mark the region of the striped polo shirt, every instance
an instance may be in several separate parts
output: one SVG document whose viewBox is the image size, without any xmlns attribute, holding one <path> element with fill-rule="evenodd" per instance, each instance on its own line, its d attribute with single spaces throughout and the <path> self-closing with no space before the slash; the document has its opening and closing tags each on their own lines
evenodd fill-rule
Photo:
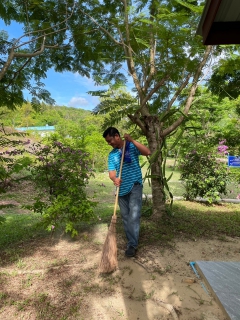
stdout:
<svg viewBox="0 0 240 320">
<path fill-rule="evenodd" d="M 122 177 L 121 175 L 122 182 L 119 191 L 119 196 L 122 196 L 128 194 L 131 190 L 135 182 L 140 182 L 138 183 L 142 184 L 142 176 L 141 169 L 139 163 L 139 159 L 140 151 L 136 148 L 134 144 L 130 142 L 129 147 L 131 162 L 123 162 L 122 173 Z M 116 177 L 120 176 L 119 175 L 121 159 L 121 150 L 117 148 L 115 148 L 109 153 L 108 160 L 108 170 L 111 171 L 116 171 Z"/>
</svg>

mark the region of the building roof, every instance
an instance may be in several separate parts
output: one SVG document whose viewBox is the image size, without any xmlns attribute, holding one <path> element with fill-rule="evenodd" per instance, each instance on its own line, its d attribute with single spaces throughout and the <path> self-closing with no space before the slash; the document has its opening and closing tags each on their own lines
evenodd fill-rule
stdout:
<svg viewBox="0 0 240 320">
<path fill-rule="evenodd" d="M 206 45 L 229 44 L 240 44 L 240 0 L 207 0 L 204 9 L 199 25 L 198 24 L 197 34 L 203 36 L 203 43 Z"/>
<path fill-rule="evenodd" d="M 47 126 L 37 126 L 23 127 L 15 128 L 16 130 L 21 131 L 54 131 L 55 129 L 55 127 L 54 126 L 50 126 L 46 125 Z"/>
</svg>

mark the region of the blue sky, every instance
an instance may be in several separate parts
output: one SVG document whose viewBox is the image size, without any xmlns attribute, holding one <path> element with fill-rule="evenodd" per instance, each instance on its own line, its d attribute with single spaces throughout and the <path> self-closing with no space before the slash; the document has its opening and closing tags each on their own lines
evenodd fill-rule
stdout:
<svg viewBox="0 0 240 320">
<path fill-rule="evenodd" d="M 98 97 L 93 97 L 86 92 L 90 91 L 97 90 L 104 87 L 95 87 L 93 80 L 86 77 L 82 77 L 77 73 L 65 72 L 61 73 L 57 73 L 52 69 L 47 72 L 47 78 L 42 80 L 46 89 L 50 92 L 52 97 L 56 102 L 56 104 L 62 106 L 62 105 L 72 107 L 84 109 L 88 110 L 92 110 L 99 102 Z"/>
<path fill-rule="evenodd" d="M 56 105 L 73 107 L 88 110 L 92 110 L 99 102 L 98 97 L 93 97 L 86 92 L 90 91 L 103 89 L 103 87 L 95 86 L 93 80 L 86 77 L 82 77 L 77 73 L 65 72 L 61 73 L 57 73 L 52 69 L 47 72 L 47 78 L 41 80 L 45 85 L 45 89 L 51 93 L 52 98 L 56 101 Z M 14 38 L 18 38 L 24 34 L 22 29 L 19 24 L 13 23 L 9 26 L 6 26 L 2 20 L 0 20 L 0 30 L 7 30 L 10 39 Z M 31 97 L 26 90 L 24 93 L 26 99 L 31 100 Z"/>
</svg>

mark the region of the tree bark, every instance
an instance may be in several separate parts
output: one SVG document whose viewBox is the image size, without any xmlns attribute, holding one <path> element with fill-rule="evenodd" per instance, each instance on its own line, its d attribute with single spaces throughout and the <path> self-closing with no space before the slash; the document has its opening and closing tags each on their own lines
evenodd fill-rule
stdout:
<svg viewBox="0 0 240 320">
<path fill-rule="evenodd" d="M 161 132 L 162 125 L 159 120 L 158 116 L 149 116 L 145 118 L 145 124 L 147 128 L 147 133 L 146 135 L 150 151 L 152 155 L 151 166 L 151 183 L 152 191 L 153 213 L 153 219 L 157 220 L 161 218 L 164 213 L 166 212 L 165 199 L 164 184 L 162 172 L 162 154 L 161 150 L 163 145 L 163 138 Z"/>
</svg>

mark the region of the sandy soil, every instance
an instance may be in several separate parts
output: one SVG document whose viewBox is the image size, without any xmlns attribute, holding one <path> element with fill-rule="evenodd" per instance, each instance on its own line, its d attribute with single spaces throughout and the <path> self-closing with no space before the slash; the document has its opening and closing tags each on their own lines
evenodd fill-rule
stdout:
<svg viewBox="0 0 240 320">
<path fill-rule="evenodd" d="M 86 231 L 75 241 L 58 237 L 54 239 L 35 240 L 19 248 L 21 255 L 17 262 L 4 264 L 3 259 L 0 270 L 0 320 L 25 319 L 60 319 L 112 320 L 116 319 L 135 320 L 179 319 L 184 320 L 225 320 L 224 313 L 211 295 L 201 285 L 202 279 L 198 279 L 188 263 L 199 260 L 224 261 L 240 261 L 240 238 L 229 238 L 223 242 L 219 240 L 204 240 L 177 242 L 171 247 L 160 247 L 154 246 L 140 247 L 135 258 L 125 258 L 124 253 L 125 246 L 124 239 L 118 238 L 118 256 L 119 268 L 113 274 L 102 276 L 97 272 L 104 241 L 107 233 L 107 225 L 100 225 L 90 232 Z"/>
</svg>

